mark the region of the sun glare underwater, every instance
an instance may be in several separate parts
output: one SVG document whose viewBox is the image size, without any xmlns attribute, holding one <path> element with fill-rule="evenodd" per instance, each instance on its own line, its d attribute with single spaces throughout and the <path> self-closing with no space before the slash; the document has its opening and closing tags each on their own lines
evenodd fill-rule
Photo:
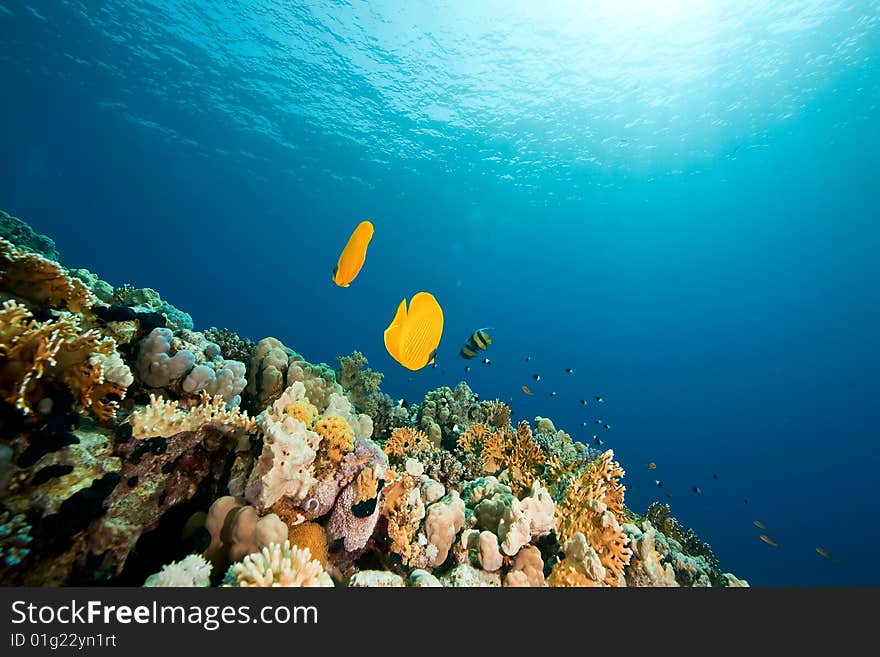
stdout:
<svg viewBox="0 0 880 657">
<path fill-rule="evenodd" d="M 308 543 L 320 584 L 352 583 L 368 558 L 410 581 L 485 581 L 547 583 L 793 586 L 880 585 L 873 561 L 880 542 L 877 421 L 880 297 L 880 0 L 342 1 L 55 0 L 48 2 L 0 0 L 0 72 L 6 94 L 0 110 L 3 310 L 0 343 L 0 583 L 139 584 L 166 564 L 203 551 L 214 584 L 256 577 L 240 565 L 247 548 L 198 544 L 228 513 L 270 523 L 293 562 Z M 526 521 L 524 538 L 480 515 L 481 494 Z M 279 474 L 279 445 L 297 442 L 308 460 Z M 582 509 L 591 476 L 609 516 L 587 517 Z M 628 538 L 632 556 L 601 545 L 612 512 L 615 535 Z M 422 476 L 423 515 L 403 519 L 399 500 L 418 493 Z M 589 555 L 574 565 L 574 543 L 583 538 Z"/>
</svg>

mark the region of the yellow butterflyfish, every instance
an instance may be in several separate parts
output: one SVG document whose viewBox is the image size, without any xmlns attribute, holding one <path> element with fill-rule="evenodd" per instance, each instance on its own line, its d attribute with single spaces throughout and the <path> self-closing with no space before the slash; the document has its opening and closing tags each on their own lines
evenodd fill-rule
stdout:
<svg viewBox="0 0 880 657">
<path fill-rule="evenodd" d="M 433 363 L 443 330 L 443 311 L 432 294 L 425 292 L 420 292 L 412 297 L 408 310 L 405 297 L 401 302 L 392 321 L 384 333 L 384 340 L 387 351 L 395 360 L 408 369 L 417 370 Z"/>
<path fill-rule="evenodd" d="M 335 284 L 341 287 L 347 287 L 357 276 L 364 264 L 367 248 L 374 233 L 373 224 L 369 221 L 362 221 L 354 230 L 341 253 L 336 267 L 333 272 L 332 279 Z"/>
</svg>

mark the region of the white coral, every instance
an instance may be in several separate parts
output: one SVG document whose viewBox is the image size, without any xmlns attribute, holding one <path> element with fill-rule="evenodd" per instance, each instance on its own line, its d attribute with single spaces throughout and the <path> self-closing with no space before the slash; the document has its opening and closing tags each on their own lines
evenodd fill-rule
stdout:
<svg viewBox="0 0 880 657">
<path fill-rule="evenodd" d="M 200 554 L 191 554 L 179 562 L 173 562 L 162 567 L 161 571 L 148 577 L 144 584 L 145 587 L 210 587 L 210 577 L 212 566 Z"/>
<path fill-rule="evenodd" d="M 373 427 L 372 419 L 369 415 L 356 413 L 348 398 L 336 392 L 332 392 L 329 396 L 326 408 L 322 414 L 326 416 L 336 416 L 345 420 L 352 429 L 357 437 L 366 438 L 371 438 Z"/>
<path fill-rule="evenodd" d="M 264 416 L 262 425 L 264 442 L 262 452 L 255 468 L 256 475 L 248 486 L 246 492 L 246 498 L 252 504 L 262 509 L 268 508 L 282 497 L 288 497 L 297 502 L 304 500 L 312 487 L 318 482 L 313 475 L 313 465 L 320 439 L 318 434 L 308 429 L 302 421 L 288 416 L 282 421 L 278 421 L 268 416 Z"/>
<path fill-rule="evenodd" d="M 178 380 L 191 371 L 195 363 L 195 356 L 193 352 L 187 349 L 178 350 L 173 356 L 169 356 L 173 337 L 172 331 L 166 328 L 154 328 L 148 336 L 141 342 L 136 364 L 137 370 L 141 379 L 147 386 L 160 388 L 165 387 Z"/>
<path fill-rule="evenodd" d="M 313 559 L 308 547 L 291 546 L 288 540 L 282 545 L 274 543 L 258 552 L 247 555 L 242 561 L 231 566 L 226 576 L 223 586 L 256 587 L 334 587 L 333 581 L 319 561 Z"/>
<path fill-rule="evenodd" d="M 532 485 L 529 495 L 521 501 L 520 505 L 522 510 L 529 518 L 531 538 L 536 538 L 545 536 L 556 530 L 556 509 L 555 504 L 548 490 L 541 485 L 540 481 L 536 480 Z"/>
</svg>

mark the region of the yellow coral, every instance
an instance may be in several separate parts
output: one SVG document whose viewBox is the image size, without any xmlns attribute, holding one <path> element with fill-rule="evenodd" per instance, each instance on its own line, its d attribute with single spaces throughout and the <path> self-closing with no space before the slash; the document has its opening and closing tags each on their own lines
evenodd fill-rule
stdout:
<svg viewBox="0 0 880 657">
<path fill-rule="evenodd" d="M 66 309 L 74 313 L 85 313 L 97 302 L 95 296 L 80 280 L 72 277 L 57 263 L 37 254 L 20 249 L 5 239 L 0 238 L 0 287 L 19 297 L 46 307 L 58 309 Z"/>
<path fill-rule="evenodd" d="M 284 413 L 303 422 L 307 428 L 312 429 L 319 414 L 318 410 L 308 399 L 304 398 L 295 401 L 287 405 L 284 410 Z"/>
<path fill-rule="evenodd" d="M 403 458 L 408 457 L 415 457 L 427 451 L 432 451 L 434 447 L 427 435 L 423 431 L 407 427 L 399 427 L 394 430 L 392 434 L 382 447 L 387 455 Z"/>
<path fill-rule="evenodd" d="M 313 430 L 323 438 L 320 449 L 329 459 L 332 463 L 337 464 L 341 461 L 343 457 L 353 449 L 354 439 L 354 432 L 350 425 L 342 418 L 334 416 L 322 418 L 316 422 Z"/>
<path fill-rule="evenodd" d="M 618 481 L 625 473 L 613 459 L 613 450 L 608 450 L 592 463 L 576 478 L 570 483 L 559 506 L 557 533 L 561 542 L 571 539 L 578 532 L 583 533 L 589 545 L 596 550 L 606 570 L 606 583 L 616 587 L 625 566 L 630 562 L 631 551 L 628 546 L 629 540 L 618 523 L 625 513 L 624 498 L 625 487 Z"/>
<path fill-rule="evenodd" d="M 408 564 L 414 552 L 414 539 L 425 513 L 425 508 L 420 502 L 417 479 L 409 475 L 401 475 L 401 477 L 385 487 L 383 491 L 381 513 L 387 520 L 387 534 L 390 541 L 389 550 L 402 558 L 404 564 Z"/>
<path fill-rule="evenodd" d="M 490 475 L 502 469 L 507 470 L 511 488 L 517 495 L 523 491 L 529 489 L 540 473 L 545 462 L 545 455 L 533 438 L 530 426 L 527 421 L 521 421 L 514 432 L 509 427 L 490 434 L 485 438 L 481 454 L 483 471 Z"/>
<path fill-rule="evenodd" d="M 456 447 L 460 451 L 478 452 L 482 451 L 485 441 L 490 434 L 490 429 L 485 423 L 474 423 L 459 436 Z"/>
<path fill-rule="evenodd" d="M 357 475 L 357 487 L 358 493 L 355 499 L 355 503 L 371 500 L 376 498 L 379 492 L 379 481 L 374 472 L 372 467 L 366 467 Z"/>
<path fill-rule="evenodd" d="M 573 567 L 567 564 L 562 560 L 555 564 L 548 579 L 548 585 L 551 587 L 602 587 L 601 583 L 595 581 Z"/>
<path fill-rule="evenodd" d="M 53 321 L 41 322 L 34 320 L 27 308 L 13 300 L 7 300 L 0 311 L 0 395 L 27 415 L 33 412 L 32 405 L 40 399 L 38 387 L 41 381 L 63 383 L 73 394 L 76 408 L 81 411 L 91 410 L 101 420 L 111 419 L 132 380 L 130 372 L 117 353 L 115 341 L 92 329 L 84 331 L 75 315 L 64 313 Z"/>
<path fill-rule="evenodd" d="M 160 436 L 167 437 L 186 431 L 195 431 L 204 425 L 211 424 L 231 435 L 246 435 L 256 432 L 256 421 L 238 408 L 227 409 L 224 399 L 219 395 L 211 396 L 202 390 L 198 404 L 188 409 L 183 408 L 177 401 L 168 401 L 151 393 L 149 405 L 131 415 L 128 420 L 132 427 L 132 435 L 136 438 L 142 439 Z"/>
<path fill-rule="evenodd" d="M 302 549 L 308 548 L 313 558 L 326 567 L 328 559 L 328 549 L 326 532 L 320 524 L 315 522 L 305 522 L 289 528 L 289 541 L 292 546 L 297 546 Z"/>
</svg>

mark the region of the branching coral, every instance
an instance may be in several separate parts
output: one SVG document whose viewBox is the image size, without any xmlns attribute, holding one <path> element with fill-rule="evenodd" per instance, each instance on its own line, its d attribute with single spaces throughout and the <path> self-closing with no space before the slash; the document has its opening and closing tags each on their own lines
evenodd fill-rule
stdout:
<svg viewBox="0 0 880 657">
<path fill-rule="evenodd" d="M 210 577 L 212 566 L 200 555 L 193 554 L 186 557 L 179 562 L 173 562 L 162 567 L 161 571 L 148 577 L 143 587 L 210 587 Z"/>
<path fill-rule="evenodd" d="M 404 460 L 410 457 L 418 459 L 436 449 L 434 445 L 423 431 L 407 427 L 402 427 L 394 430 L 391 436 L 383 446 L 383 451 L 390 457 Z"/>
<path fill-rule="evenodd" d="M 596 550 L 606 570 L 606 583 L 612 586 L 618 585 L 625 566 L 629 563 L 631 555 L 628 538 L 619 525 L 625 514 L 623 495 L 625 488 L 617 480 L 625 474 L 617 462 L 613 461 L 613 450 L 608 450 L 598 459 L 590 464 L 569 486 L 558 508 L 558 533 L 561 541 L 569 541 L 578 532 L 583 533 L 589 545 Z"/>
<path fill-rule="evenodd" d="M 68 310 L 73 313 L 86 313 L 98 301 L 82 281 L 69 275 L 59 264 L 40 255 L 26 251 L 15 246 L 7 240 L 0 238 L 0 287 L 16 296 L 44 307 Z"/>
<path fill-rule="evenodd" d="M 564 544 L 564 558 L 555 564 L 548 580 L 548 584 L 552 587 L 599 587 L 607 584 L 616 585 L 608 581 L 608 574 L 598 553 L 588 544 L 584 534 L 578 532 Z"/>
<path fill-rule="evenodd" d="M 519 493 L 529 488 L 542 471 L 545 460 L 545 456 L 533 438 L 528 422 L 522 420 L 514 433 L 509 427 L 490 434 L 486 439 L 481 453 L 484 472 L 491 474 L 504 470 L 514 492 Z"/>
<path fill-rule="evenodd" d="M 487 424 L 478 422 L 471 425 L 458 437 L 456 448 L 457 451 L 466 451 L 481 454 L 486 441 L 492 434 L 491 430 Z"/>
<path fill-rule="evenodd" d="M 289 540 L 282 545 L 274 543 L 260 552 L 249 554 L 242 561 L 231 566 L 224 581 L 224 586 L 255 587 L 331 587 L 335 585 L 319 561 L 313 559 L 309 548 L 291 547 Z"/>
<path fill-rule="evenodd" d="M 227 434 L 238 436 L 247 435 L 256 432 L 256 421 L 238 408 L 228 409 L 222 397 L 218 395 L 211 397 L 205 392 L 201 392 L 199 403 L 186 409 L 178 401 L 170 401 L 151 393 L 149 405 L 132 414 L 128 420 L 132 427 L 132 434 L 135 438 L 144 439 L 160 436 L 167 437 L 186 431 L 195 431 L 205 425 L 210 425 Z"/>
<path fill-rule="evenodd" d="M 384 375 L 365 366 L 369 363 L 365 356 L 359 351 L 355 351 L 349 356 L 336 357 L 339 367 L 337 381 L 349 395 L 355 405 L 363 410 L 367 410 L 370 396 L 377 394 Z"/>
<path fill-rule="evenodd" d="M 45 396 L 42 389 L 45 385 L 59 384 L 73 392 L 76 407 L 82 411 L 90 410 L 100 419 L 106 420 L 112 418 L 132 379 L 131 373 L 117 352 L 115 340 L 103 336 L 95 329 L 83 330 L 76 316 L 65 313 L 53 321 L 40 322 L 33 318 L 27 308 L 13 300 L 7 300 L 0 311 L 0 394 L 25 414 L 33 413 L 36 403 Z"/>
</svg>

